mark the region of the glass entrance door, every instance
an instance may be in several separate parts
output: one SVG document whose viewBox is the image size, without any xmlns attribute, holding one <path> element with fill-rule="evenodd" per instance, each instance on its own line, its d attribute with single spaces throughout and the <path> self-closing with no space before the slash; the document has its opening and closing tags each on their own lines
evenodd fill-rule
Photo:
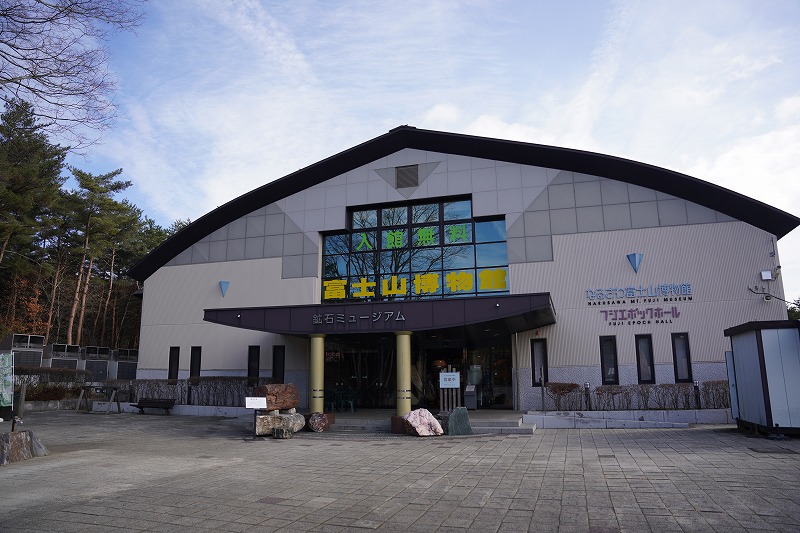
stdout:
<svg viewBox="0 0 800 533">
<path fill-rule="evenodd" d="M 325 410 L 346 410 L 362 408 L 393 408 L 396 404 L 396 359 L 394 350 L 379 341 L 368 346 L 349 345 L 342 343 L 331 343 L 326 347 L 325 360 Z"/>
<path fill-rule="evenodd" d="M 467 384 L 475 385 L 478 399 L 478 409 L 511 409 L 513 405 L 512 359 L 510 346 L 471 348 L 467 350 L 466 366 Z"/>
</svg>

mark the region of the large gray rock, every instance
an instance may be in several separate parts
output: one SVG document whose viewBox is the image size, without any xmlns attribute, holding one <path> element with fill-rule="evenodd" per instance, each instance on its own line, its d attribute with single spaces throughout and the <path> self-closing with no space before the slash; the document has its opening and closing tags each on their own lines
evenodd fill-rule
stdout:
<svg viewBox="0 0 800 533">
<path fill-rule="evenodd" d="M 443 435 L 444 432 L 440 424 L 432 414 L 427 409 L 421 408 L 410 412 L 403 417 L 406 423 L 406 427 L 408 434 L 418 436 L 432 436 Z"/>
<path fill-rule="evenodd" d="M 471 426 L 467 409 L 464 407 L 457 407 L 451 411 L 447 411 L 440 413 L 435 417 L 439 420 L 446 435 L 473 435 L 474 432 Z"/>
<path fill-rule="evenodd" d="M 255 432 L 256 436 L 271 435 L 274 428 L 284 428 L 294 432 L 300 431 L 305 425 L 305 419 L 302 414 L 294 413 L 292 414 L 277 414 L 257 415 Z"/>
</svg>

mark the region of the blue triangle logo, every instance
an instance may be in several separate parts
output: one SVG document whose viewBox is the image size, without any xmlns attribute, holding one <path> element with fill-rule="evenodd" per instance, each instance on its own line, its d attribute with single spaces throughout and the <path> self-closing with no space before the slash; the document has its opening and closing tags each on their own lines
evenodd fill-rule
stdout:
<svg viewBox="0 0 800 533">
<path fill-rule="evenodd" d="M 631 253 L 626 256 L 632 267 L 635 273 L 637 273 L 641 265 L 643 258 L 644 254 L 638 253 Z"/>
<path fill-rule="evenodd" d="M 224 281 L 219 281 L 219 285 L 223 299 L 225 296 L 227 291 L 230 284 L 230 281 L 226 281 L 222 280 Z"/>
</svg>

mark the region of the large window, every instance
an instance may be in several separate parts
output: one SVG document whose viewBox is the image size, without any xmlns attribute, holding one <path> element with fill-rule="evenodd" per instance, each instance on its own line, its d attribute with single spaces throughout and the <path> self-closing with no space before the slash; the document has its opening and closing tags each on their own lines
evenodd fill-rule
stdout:
<svg viewBox="0 0 800 533">
<path fill-rule="evenodd" d="M 180 354 L 180 347 L 171 346 L 169 352 L 168 371 L 168 379 L 173 380 L 179 379 L 178 378 Z"/>
<path fill-rule="evenodd" d="M 248 346 L 248 386 L 252 386 L 257 385 L 260 371 L 260 346 L 256 345 Z"/>
<path fill-rule="evenodd" d="M 548 382 L 547 346 L 546 339 L 531 339 L 531 355 L 532 377 L 532 385 L 536 387 Z"/>
<path fill-rule="evenodd" d="M 637 360 L 638 382 L 641 384 L 655 384 L 654 361 L 652 346 L 652 336 L 648 334 L 644 335 L 636 335 L 635 337 Z"/>
<path fill-rule="evenodd" d="M 508 267 L 505 219 L 473 219 L 470 199 L 454 199 L 442 201 L 359 209 L 349 212 L 349 231 L 324 236 L 322 301 L 361 301 L 455 297 L 508 292 Z"/>
<path fill-rule="evenodd" d="M 201 369 L 201 352 L 202 348 L 199 346 L 192 346 L 190 353 L 190 373 L 189 377 L 199 377 Z"/>
<path fill-rule="evenodd" d="M 617 355 L 616 338 L 613 336 L 600 336 L 600 343 L 601 362 L 602 382 L 603 385 L 615 385 L 619 383 L 617 360 Z"/>
<path fill-rule="evenodd" d="M 676 383 L 688 383 L 692 382 L 692 377 L 691 358 L 690 354 L 688 333 L 672 333 L 672 339 L 673 357 Z"/>
</svg>

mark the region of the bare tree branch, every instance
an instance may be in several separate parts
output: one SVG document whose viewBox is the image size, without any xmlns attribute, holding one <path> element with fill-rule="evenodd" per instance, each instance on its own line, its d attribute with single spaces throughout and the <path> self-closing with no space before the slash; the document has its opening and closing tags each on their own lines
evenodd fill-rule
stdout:
<svg viewBox="0 0 800 533">
<path fill-rule="evenodd" d="M 51 134 L 64 138 L 79 148 L 92 143 L 86 132 L 92 130 L 99 132 L 109 127 L 115 117 L 115 109 L 111 97 L 115 88 L 115 81 L 108 71 L 109 51 L 106 44 L 112 32 L 132 30 L 142 21 L 141 0 L 0 0 L 0 100 L 7 103 L 20 98 L 33 104 L 38 116 Z"/>
</svg>

